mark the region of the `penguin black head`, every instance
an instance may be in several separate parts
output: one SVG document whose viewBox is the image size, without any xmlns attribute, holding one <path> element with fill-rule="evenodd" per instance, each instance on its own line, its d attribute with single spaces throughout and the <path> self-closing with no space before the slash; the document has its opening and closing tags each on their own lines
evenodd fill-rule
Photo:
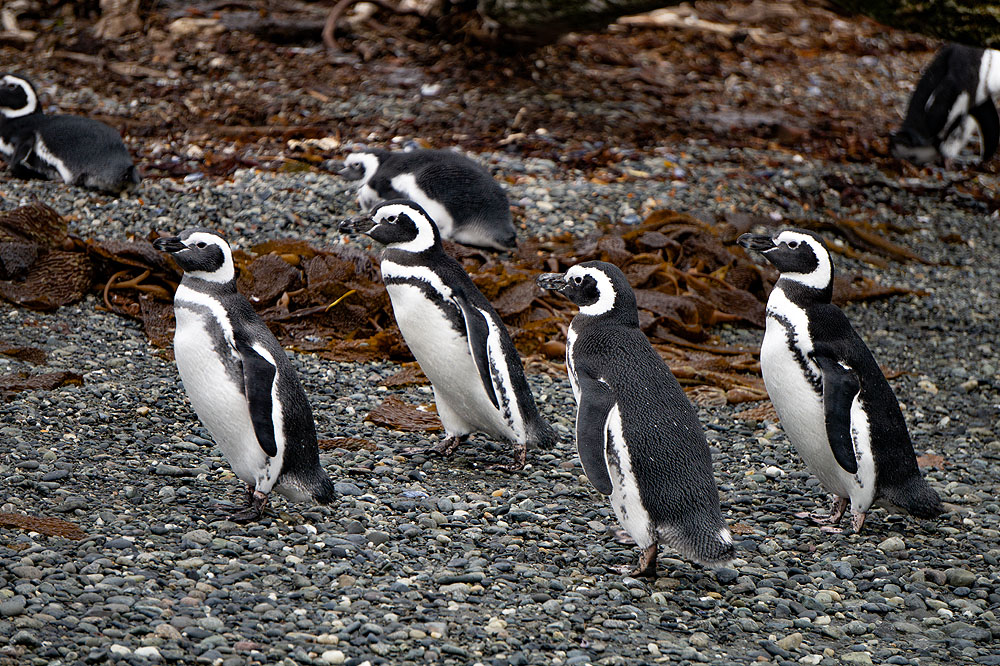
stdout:
<svg viewBox="0 0 1000 666">
<path fill-rule="evenodd" d="M 339 226 L 340 231 L 362 233 L 394 250 L 400 250 L 413 253 L 420 253 L 436 247 L 441 249 L 441 240 L 439 231 L 429 215 L 415 202 L 403 199 L 395 199 L 378 204 L 372 211 L 370 217 L 344 220 Z"/>
<path fill-rule="evenodd" d="M 30 81 L 22 77 L 11 74 L 5 74 L 0 77 L 0 115 L 8 119 L 26 116 L 39 111 L 37 95 Z"/>
<path fill-rule="evenodd" d="M 573 266 L 565 273 L 547 273 L 536 277 L 536 283 L 542 288 L 559 292 L 578 305 L 580 314 L 591 316 L 601 316 L 611 314 L 638 327 L 638 318 L 634 293 L 625 276 L 619 268 L 606 262 L 590 261 Z"/>
<path fill-rule="evenodd" d="M 829 252 L 822 238 L 813 232 L 797 229 L 782 231 L 775 236 L 744 234 L 738 238 L 738 243 L 745 248 L 759 252 L 781 272 L 781 279 L 786 279 L 800 284 L 806 287 L 822 291 L 832 291 L 833 279 L 833 267 Z"/>
<path fill-rule="evenodd" d="M 923 164 L 936 161 L 940 154 L 939 149 L 935 146 L 933 141 L 914 128 L 905 126 L 898 131 L 891 134 L 889 141 L 891 155 L 898 159 L 903 159 L 915 164 Z"/>
<path fill-rule="evenodd" d="M 363 184 L 368 182 L 378 169 L 384 151 L 372 150 L 351 152 L 344 161 L 343 168 L 337 173 L 347 180 L 353 181 L 362 180 Z"/>
<path fill-rule="evenodd" d="M 159 238 L 152 243 L 156 249 L 170 253 L 187 275 L 216 283 L 229 283 L 235 278 L 235 271 L 230 246 L 217 232 L 204 228 L 193 228 L 181 232 L 179 236 Z"/>
</svg>

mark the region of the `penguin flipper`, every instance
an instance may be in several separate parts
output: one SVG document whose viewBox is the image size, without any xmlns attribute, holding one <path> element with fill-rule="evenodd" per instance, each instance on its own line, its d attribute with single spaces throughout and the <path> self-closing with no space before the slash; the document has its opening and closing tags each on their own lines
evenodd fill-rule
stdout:
<svg viewBox="0 0 1000 666">
<path fill-rule="evenodd" d="M 277 370 L 273 362 L 261 354 L 256 347 L 243 340 L 235 340 L 236 347 L 242 358 L 244 389 L 248 400 L 251 419 L 258 442 L 264 452 L 270 457 L 277 455 L 277 450 L 272 413 L 272 389 Z"/>
<path fill-rule="evenodd" d="M 606 457 L 608 417 L 615 403 L 614 395 L 606 383 L 593 378 L 578 369 L 579 400 L 576 429 L 578 453 L 588 478 L 598 491 L 605 495 L 610 495 L 613 490 Z"/>
<path fill-rule="evenodd" d="M 989 96 L 985 101 L 970 110 L 970 114 L 976 121 L 979 126 L 982 145 L 981 158 L 981 163 L 987 162 L 995 153 L 1000 143 L 1000 117 L 992 100 Z"/>
<path fill-rule="evenodd" d="M 28 157 L 34 146 L 34 139 L 30 140 L 23 140 L 16 143 L 14 147 L 14 151 L 8 162 L 11 169 L 23 163 Z"/>
<path fill-rule="evenodd" d="M 820 367 L 823 379 L 823 399 L 828 440 L 835 458 L 840 466 L 849 473 L 854 474 L 858 472 L 858 464 L 855 455 L 851 427 L 851 407 L 854 399 L 860 390 L 860 384 L 854 372 L 829 356 L 813 354 L 812 358 Z"/>
<path fill-rule="evenodd" d="M 456 292 L 453 298 L 454 302 L 458 305 L 464 319 L 469 347 L 471 355 L 479 372 L 481 381 L 485 391 L 492 404 L 498 409 L 500 408 L 493 380 L 489 350 L 489 326 L 483 314 L 468 301 L 464 295 Z"/>
</svg>

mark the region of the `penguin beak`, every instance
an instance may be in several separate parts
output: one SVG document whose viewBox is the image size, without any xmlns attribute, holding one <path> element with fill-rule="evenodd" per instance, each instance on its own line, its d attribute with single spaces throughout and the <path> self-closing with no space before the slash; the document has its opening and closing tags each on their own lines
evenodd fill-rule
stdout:
<svg viewBox="0 0 1000 666">
<path fill-rule="evenodd" d="M 546 273 L 539 275 L 536 279 L 536 284 L 543 289 L 555 291 L 560 291 L 567 285 L 564 274 L 558 273 Z"/>
<path fill-rule="evenodd" d="M 737 240 L 738 244 L 747 249 L 759 252 L 765 252 L 776 247 L 771 237 L 766 235 L 756 235 L 747 233 L 740 236 Z"/>
<path fill-rule="evenodd" d="M 179 237 L 162 237 L 154 240 L 153 245 L 156 249 L 163 252 L 172 253 L 179 252 L 187 248 L 181 241 Z"/>
<path fill-rule="evenodd" d="M 361 179 L 364 174 L 364 167 L 360 165 L 353 165 L 351 166 L 344 166 L 337 172 L 339 176 L 351 181 Z"/>
<path fill-rule="evenodd" d="M 369 217 L 361 217 L 357 218 L 349 218 L 341 221 L 338 227 L 340 232 L 349 233 L 360 233 L 365 234 L 371 230 L 375 225 L 374 221 Z"/>
</svg>

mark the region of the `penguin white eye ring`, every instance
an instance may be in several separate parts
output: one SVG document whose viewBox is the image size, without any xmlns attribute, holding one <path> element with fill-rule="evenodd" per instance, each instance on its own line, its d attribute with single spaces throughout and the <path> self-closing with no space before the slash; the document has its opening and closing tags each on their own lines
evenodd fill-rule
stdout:
<svg viewBox="0 0 1000 666">
<path fill-rule="evenodd" d="M 203 241 L 199 241 L 196 245 L 197 248 L 202 249 L 207 247 L 207 243 Z"/>
<path fill-rule="evenodd" d="M 787 247 L 790 249 L 795 249 L 800 245 L 799 241 L 795 240 L 786 243 Z"/>
<path fill-rule="evenodd" d="M 577 285 L 581 285 L 583 281 L 583 280 L 582 276 L 578 275 L 577 275 L 572 278 L 573 282 Z"/>
</svg>

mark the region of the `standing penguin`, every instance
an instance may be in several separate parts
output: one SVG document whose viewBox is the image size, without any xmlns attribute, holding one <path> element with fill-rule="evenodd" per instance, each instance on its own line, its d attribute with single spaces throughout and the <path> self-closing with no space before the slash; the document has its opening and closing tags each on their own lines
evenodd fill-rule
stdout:
<svg viewBox="0 0 1000 666">
<path fill-rule="evenodd" d="M 576 432 L 578 451 L 587 476 L 599 492 L 609 496 L 618 519 L 643 552 L 632 575 L 655 577 L 658 544 L 665 543 L 697 562 L 710 566 L 720 566 L 736 557 L 733 541 L 721 514 L 708 445 L 694 409 L 675 377 L 640 329 L 634 293 L 622 271 L 607 262 L 591 261 L 571 267 L 565 274 L 551 273 L 537 277 L 538 286 L 561 293 L 580 307 L 567 332 L 566 364 L 571 386 L 578 405 Z"/>
<path fill-rule="evenodd" d="M 892 156 L 919 164 L 944 159 L 946 167 L 959 154 L 969 139 L 974 125 L 978 124 L 981 138 L 980 162 L 986 162 L 993 156 L 1000 142 L 1000 119 L 992 97 L 1000 92 L 1000 51 L 977 48 L 956 44 L 948 44 L 942 48 L 922 75 L 909 102 L 905 119 L 900 129 L 889 137 Z"/>
<path fill-rule="evenodd" d="M 906 424 L 895 396 L 873 356 L 841 310 L 831 303 L 834 271 L 829 253 L 820 236 L 804 230 L 785 230 L 775 236 L 743 234 L 737 241 L 745 248 L 759 252 L 781 272 L 767 302 L 765 334 L 759 355 L 766 388 L 788 438 L 826 490 L 836 497 L 829 521 L 838 522 L 851 502 L 853 530 L 860 532 L 868 509 L 880 497 L 921 518 L 931 518 L 943 512 L 940 498 L 921 476 Z"/>
<path fill-rule="evenodd" d="M 247 506 L 230 518 L 240 523 L 259 519 L 273 488 L 294 502 L 312 499 L 325 505 L 335 498 L 334 486 L 319 463 L 317 442 L 312 411 L 292 364 L 270 330 L 236 288 L 235 270 L 229 245 L 219 234 L 205 228 L 185 229 L 178 237 L 160 238 L 153 243 L 157 249 L 170 253 L 185 272 L 174 298 L 176 322 L 174 349 L 179 373 L 196 413 L 215 439 L 236 474 L 247 486 Z"/>
<path fill-rule="evenodd" d="M 346 159 L 340 175 L 351 181 L 359 181 L 358 200 L 362 208 L 370 211 L 378 201 L 409 198 L 421 206 L 436 224 L 442 237 L 462 244 L 506 250 L 516 248 L 516 236 L 507 195 L 487 170 L 472 160 L 454 151 L 417 149 L 409 151 L 393 152 L 382 150 L 368 150 L 351 153 Z"/>
<path fill-rule="evenodd" d="M 447 456 L 472 432 L 482 432 L 514 443 L 514 463 L 503 468 L 520 469 L 524 466 L 527 445 L 549 448 L 557 441 L 554 431 L 539 415 L 524 374 L 520 358 L 501 319 L 458 262 L 444 252 L 439 233 L 429 215 L 414 201 L 394 200 L 377 205 L 369 218 L 342 221 L 340 231 L 363 233 L 386 246 L 379 265 L 398 326 L 411 352 L 432 384 L 437 410 L 448 437 L 435 451 Z"/>
<path fill-rule="evenodd" d="M 115 193 L 134 188 L 140 181 L 140 176 L 118 132 L 105 124 L 90 118 L 68 115 L 46 115 L 42 113 L 35 90 L 26 78 L 10 74 L 0 75 L 0 151 L 8 163 L 12 174 L 21 178 L 42 178 Z"/>
</svg>

